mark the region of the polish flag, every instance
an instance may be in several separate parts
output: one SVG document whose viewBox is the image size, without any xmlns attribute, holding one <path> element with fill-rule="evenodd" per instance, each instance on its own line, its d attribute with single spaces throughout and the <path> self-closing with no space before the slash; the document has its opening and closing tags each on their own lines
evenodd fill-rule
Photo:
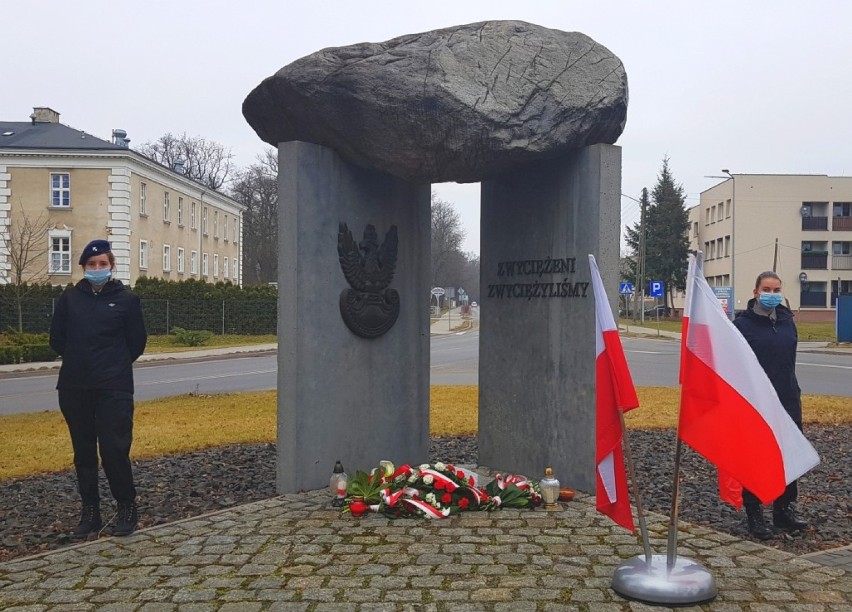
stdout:
<svg viewBox="0 0 852 612">
<path fill-rule="evenodd" d="M 685 346 L 682 353 L 682 390 L 678 434 L 679 438 L 717 467 L 721 473 L 736 480 L 765 503 L 770 503 L 780 496 L 788 484 L 819 464 L 819 456 L 786 412 L 768 378 L 747 342 L 729 320 L 698 267 L 693 266 L 693 275 L 687 287 L 686 307 L 689 317 Z"/>
<path fill-rule="evenodd" d="M 626 411 L 638 407 L 639 403 L 620 340 L 617 328 L 594 256 L 588 255 L 595 302 L 596 328 L 596 506 L 598 511 L 607 515 L 622 527 L 635 531 L 630 502 L 622 450 L 622 429 L 619 411 Z"/>
</svg>

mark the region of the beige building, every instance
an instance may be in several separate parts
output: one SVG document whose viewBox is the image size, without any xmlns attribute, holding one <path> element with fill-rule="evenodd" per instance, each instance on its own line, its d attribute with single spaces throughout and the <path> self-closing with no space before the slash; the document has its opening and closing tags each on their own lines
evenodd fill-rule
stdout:
<svg viewBox="0 0 852 612">
<path fill-rule="evenodd" d="M 852 177 L 834 177 L 819 175 L 734 174 L 728 179 L 701 193 L 699 205 L 689 210 L 690 248 L 702 250 L 705 255 L 704 274 L 725 305 L 732 288 L 735 310 L 744 309 L 752 295 L 755 279 L 760 272 L 774 269 L 783 280 L 783 292 L 800 321 L 829 321 L 834 319 L 834 308 L 838 291 L 852 294 Z"/>
<path fill-rule="evenodd" d="M 59 123 L 59 113 L 44 107 L 37 107 L 27 122 L 0 122 L 0 285 L 14 281 L 13 250 L 23 220 L 47 219 L 45 259 L 27 268 L 24 280 L 46 280 L 53 284 L 66 284 L 83 278 L 77 261 L 85 245 L 95 237 L 110 240 L 116 260 L 116 277 L 132 286 L 140 276 L 148 276 L 172 280 L 199 279 L 209 282 L 228 281 L 241 285 L 242 204 L 186 177 L 178 169 L 169 169 L 129 149 L 125 131 L 113 130 L 112 143 Z"/>
</svg>

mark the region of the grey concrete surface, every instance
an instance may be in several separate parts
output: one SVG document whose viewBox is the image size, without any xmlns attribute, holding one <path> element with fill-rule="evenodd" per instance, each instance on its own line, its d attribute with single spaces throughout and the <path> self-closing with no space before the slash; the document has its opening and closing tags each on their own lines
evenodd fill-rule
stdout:
<svg viewBox="0 0 852 612">
<path fill-rule="evenodd" d="M 430 184 L 412 184 L 392 176 L 352 165 L 329 148 L 302 142 L 282 142 L 279 147 L 279 303 L 278 338 L 282 349 L 278 354 L 278 443 L 277 489 L 282 493 L 317 488 L 329 482 L 325 463 L 330 455 L 348 465 L 376 465 L 384 457 L 405 456 L 426 461 L 429 442 L 429 348 L 428 313 L 422 302 L 429 295 L 430 211 Z M 340 223 L 346 223 L 356 243 L 361 243 L 367 224 L 374 226 L 381 245 L 392 225 L 397 227 L 398 249 L 391 288 L 399 293 L 400 314 L 392 327 L 381 336 L 369 339 L 357 335 L 346 326 L 340 312 L 341 291 L 350 288 L 339 262 L 338 235 Z"/>
<path fill-rule="evenodd" d="M 617 279 L 621 170 L 621 148 L 610 145 L 593 145 L 557 159 L 507 172 L 502 178 L 482 182 L 481 223 L 481 293 L 479 399 L 479 458 L 486 466 L 500 459 L 538 477 L 544 465 L 551 465 L 567 486 L 587 491 L 595 488 L 595 421 L 593 408 L 595 401 L 595 307 L 588 256 L 594 253 L 603 278 L 613 284 Z"/>
</svg>

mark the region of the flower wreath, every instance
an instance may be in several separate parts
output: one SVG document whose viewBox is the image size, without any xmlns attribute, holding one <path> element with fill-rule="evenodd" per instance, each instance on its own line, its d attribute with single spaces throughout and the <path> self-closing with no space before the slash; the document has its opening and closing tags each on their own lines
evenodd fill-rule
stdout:
<svg viewBox="0 0 852 612">
<path fill-rule="evenodd" d="M 464 511 L 485 510 L 489 511 L 504 507 L 522 508 L 539 506 L 542 500 L 537 483 L 519 475 L 496 475 L 495 479 L 483 488 L 477 487 L 477 476 L 472 472 L 440 462 L 412 467 L 405 464 L 396 469 L 391 462 L 382 461 L 379 468 L 374 468 L 369 474 L 358 472 L 349 487 L 347 507 L 343 510 L 359 514 L 366 509 L 393 517 L 413 517 L 442 518 Z M 372 499 L 359 499 L 360 492 L 369 489 Z"/>
</svg>

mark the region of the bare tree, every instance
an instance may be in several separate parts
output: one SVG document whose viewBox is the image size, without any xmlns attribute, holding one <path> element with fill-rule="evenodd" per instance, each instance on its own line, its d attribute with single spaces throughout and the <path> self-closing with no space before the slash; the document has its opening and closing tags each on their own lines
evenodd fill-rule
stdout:
<svg viewBox="0 0 852 612">
<path fill-rule="evenodd" d="M 48 242 L 48 233 L 52 225 L 47 214 L 43 213 L 34 218 L 22 211 L 12 217 L 7 242 L 11 290 L 16 301 L 18 331 L 23 332 L 23 301 L 35 284 L 47 282 L 49 265 L 48 254 L 50 246 Z"/>
<path fill-rule="evenodd" d="M 146 142 L 136 150 L 160 164 L 175 170 L 182 168 L 183 174 L 189 178 L 202 183 L 214 190 L 219 191 L 225 184 L 233 168 L 232 163 L 233 154 L 230 149 L 219 143 L 197 136 L 190 137 L 185 133 L 178 136 L 167 133 L 154 142 Z"/>
<path fill-rule="evenodd" d="M 237 173 L 230 190 L 230 197 L 245 205 L 243 233 L 243 258 L 244 280 L 247 284 L 262 284 L 277 281 L 278 205 L 278 188 L 277 177 L 278 173 L 277 152 L 273 149 L 268 149 L 265 153 L 257 157 L 257 162 Z"/>
<path fill-rule="evenodd" d="M 456 286 L 449 283 L 459 276 L 460 267 L 464 265 L 465 258 L 461 250 L 461 245 L 465 235 L 461 223 L 460 217 L 453 207 L 452 203 L 440 199 L 436 193 L 432 191 L 431 198 L 431 272 L 432 286 Z"/>
</svg>

